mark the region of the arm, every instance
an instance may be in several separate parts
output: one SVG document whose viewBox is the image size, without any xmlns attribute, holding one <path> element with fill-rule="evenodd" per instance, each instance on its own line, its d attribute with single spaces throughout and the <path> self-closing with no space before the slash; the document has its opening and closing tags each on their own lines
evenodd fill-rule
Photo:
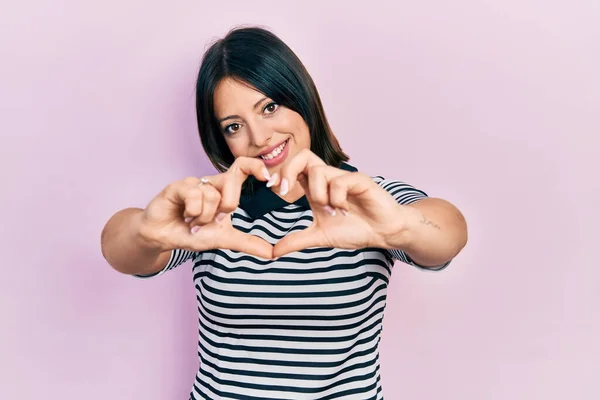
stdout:
<svg viewBox="0 0 600 400">
<path fill-rule="evenodd" d="M 142 209 L 134 208 L 128 208 L 118 212 L 109 219 L 104 228 L 101 235 L 101 242 L 102 254 L 109 264 L 116 270 L 125 274 L 138 275 L 150 275 L 158 272 L 165 268 L 170 259 L 171 251 L 162 251 L 153 246 L 142 238 L 140 232 Z"/>
<path fill-rule="evenodd" d="M 399 204 L 398 217 L 391 220 L 401 222 L 388 239 L 388 248 L 399 249 L 403 251 L 416 263 L 425 267 L 432 267 L 441 265 L 446 263 L 456 256 L 466 244 L 468 236 L 465 218 L 457 208 L 446 200 L 435 198 L 425 198 L 403 206 Z"/>
<path fill-rule="evenodd" d="M 120 272 L 141 277 L 155 276 L 174 268 L 193 258 L 199 252 L 211 249 L 222 248 L 243 252 L 268 258 L 272 257 L 272 246 L 260 238 L 244 234 L 232 226 L 230 217 L 217 221 L 218 212 L 228 214 L 236 210 L 239 201 L 242 184 L 250 174 L 263 181 L 267 180 L 264 163 L 256 158 L 238 157 L 227 173 L 222 173 L 210 177 L 209 184 L 195 177 L 189 177 L 170 184 L 151 200 L 145 209 L 127 208 L 113 215 L 106 224 L 101 235 L 101 244 L 103 256 L 114 269 Z"/>
</svg>

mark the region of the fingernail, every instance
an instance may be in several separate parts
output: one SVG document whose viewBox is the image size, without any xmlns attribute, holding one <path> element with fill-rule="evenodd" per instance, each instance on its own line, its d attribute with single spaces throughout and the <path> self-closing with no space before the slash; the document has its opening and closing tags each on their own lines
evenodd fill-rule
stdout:
<svg viewBox="0 0 600 400">
<path fill-rule="evenodd" d="M 184 219 L 185 223 L 189 223 L 193 218 L 194 217 L 187 217 Z"/>
<path fill-rule="evenodd" d="M 325 207 L 324 205 L 324 210 L 330 214 L 331 216 L 335 216 L 336 214 L 336 212 L 331 206 L 327 205 Z"/>
<path fill-rule="evenodd" d="M 192 227 L 191 229 L 191 233 L 193 234 L 197 232 L 200 228 L 200 227 L 196 225 L 197 226 Z"/>
<path fill-rule="evenodd" d="M 340 210 L 344 216 L 346 216 L 350 213 L 348 211 L 344 209 L 340 209 Z"/>
<path fill-rule="evenodd" d="M 267 188 L 270 188 L 275 182 L 277 178 L 278 174 L 276 173 L 274 174 L 273 174 L 269 180 L 266 185 Z"/>
<path fill-rule="evenodd" d="M 216 216 L 215 221 L 218 222 L 222 221 L 226 216 L 228 214 L 220 212 L 222 213 L 220 213 Z"/>
<path fill-rule="evenodd" d="M 289 184 L 287 179 L 285 178 L 283 178 L 280 185 L 280 195 L 285 196 L 288 192 L 288 186 Z"/>
<path fill-rule="evenodd" d="M 271 180 L 271 177 L 269 173 L 267 168 L 263 168 L 263 174 L 265 178 L 269 180 L 270 178 Z"/>
</svg>

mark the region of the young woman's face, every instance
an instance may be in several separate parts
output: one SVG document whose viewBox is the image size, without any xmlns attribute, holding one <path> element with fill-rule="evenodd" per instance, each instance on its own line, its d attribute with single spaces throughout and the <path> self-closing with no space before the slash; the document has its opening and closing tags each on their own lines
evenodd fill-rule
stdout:
<svg viewBox="0 0 600 400">
<path fill-rule="evenodd" d="M 218 83 L 214 96 L 215 114 L 227 144 L 234 157 L 257 157 L 263 160 L 271 174 L 276 172 L 297 153 L 303 149 L 310 149 L 310 135 L 308 127 L 301 115 L 287 108 L 277 104 L 263 94 L 233 79 L 228 78 Z"/>
</svg>

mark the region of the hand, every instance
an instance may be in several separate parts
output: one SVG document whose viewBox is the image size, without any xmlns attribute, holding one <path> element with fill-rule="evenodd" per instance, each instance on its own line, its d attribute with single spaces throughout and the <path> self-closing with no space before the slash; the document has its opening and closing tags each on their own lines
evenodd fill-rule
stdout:
<svg viewBox="0 0 600 400">
<path fill-rule="evenodd" d="M 140 232 L 143 238 L 153 246 L 165 251 L 178 248 L 200 251 L 215 249 L 227 249 L 239 251 L 265 258 L 272 259 L 272 245 L 258 237 L 246 234 L 234 228 L 231 223 L 231 213 L 237 208 L 243 183 L 250 174 L 262 181 L 266 181 L 269 174 L 261 160 L 255 158 L 239 157 L 226 172 L 208 177 L 204 183 L 198 178 L 190 177 L 169 185 L 156 197 L 151 201 L 143 212 Z"/>
<path fill-rule="evenodd" d="M 313 247 L 332 247 L 350 249 L 369 247 L 388 248 L 389 235 L 396 235 L 404 229 L 403 220 L 412 212 L 404 206 L 399 205 L 393 197 L 365 174 L 346 171 L 327 165 L 312 152 L 306 150 L 301 152 L 280 171 L 281 175 L 273 178 L 273 186 L 290 190 L 297 184 L 302 184 L 313 213 L 313 224 L 306 229 L 287 235 L 274 246 L 274 258 L 291 252 Z"/>
</svg>

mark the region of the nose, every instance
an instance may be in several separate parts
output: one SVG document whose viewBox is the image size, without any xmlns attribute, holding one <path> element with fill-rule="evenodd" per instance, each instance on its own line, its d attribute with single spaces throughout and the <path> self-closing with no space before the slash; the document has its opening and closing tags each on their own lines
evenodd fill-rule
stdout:
<svg viewBox="0 0 600 400">
<path fill-rule="evenodd" d="M 262 123 L 258 121 L 256 121 L 250 124 L 249 123 L 251 143 L 258 148 L 264 147 L 268 145 L 273 135 L 272 129 L 269 129 L 267 125 Z"/>
</svg>

